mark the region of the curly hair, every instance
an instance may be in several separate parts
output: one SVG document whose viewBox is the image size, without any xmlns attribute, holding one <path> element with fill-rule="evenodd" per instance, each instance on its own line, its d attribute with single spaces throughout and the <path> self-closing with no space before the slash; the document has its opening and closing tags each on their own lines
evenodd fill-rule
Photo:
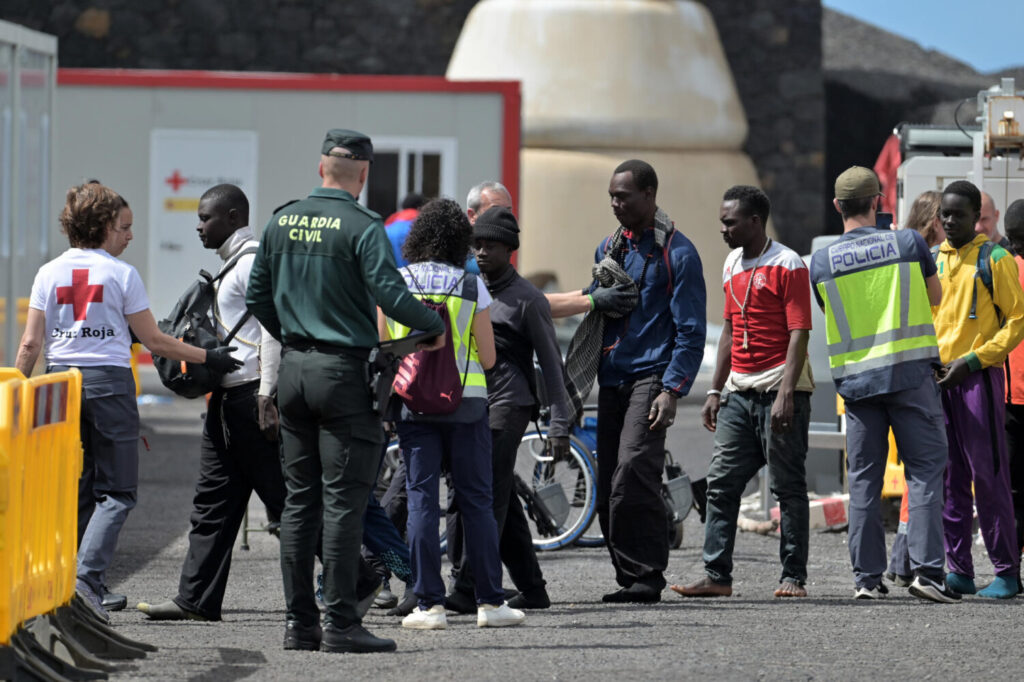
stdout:
<svg viewBox="0 0 1024 682">
<path fill-rule="evenodd" d="M 760 218 L 762 225 L 766 225 L 770 212 L 770 201 L 767 195 L 760 189 L 752 186 L 742 185 L 737 185 L 728 189 L 723 196 L 723 201 L 737 201 L 740 209 L 748 216 L 756 215 Z"/>
<path fill-rule="evenodd" d="M 952 182 L 943 189 L 943 194 L 955 194 L 967 199 L 972 209 L 976 213 L 980 213 L 982 200 L 980 190 L 972 183 L 968 181 L 959 180 Z"/>
<path fill-rule="evenodd" d="M 97 183 L 87 183 L 70 188 L 67 193 L 65 206 L 59 218 L 63 232 L 67 235 L 71 248 L 100 248 L 106 239 L 108 228 L 117 222 L 121 209 L 127 205 L 120 196 L 107 187 Z"/>
<path fill-rule="evenodd" d="M 629 172 L 633 173 L 633 178 L 636 188 L 641 191 L 651 187 L 656 194 L 658 187 L 658 179 L 655 170 L 651 165 L 644 161 L 636 159 L 630 159 L 619 164 L 614 170 L 614 174 Z"/>
<path fill-rule="evenodd" d="M 450 199 L 435 199 L 424 205 L 414 222 L 402 248 L 402 254 L 409 263 L 432 261 L 447 263 L 459 267 L 463 267 L 470 250 L 472 230 L 468 218 L 458 203 Z"/>
</svg>

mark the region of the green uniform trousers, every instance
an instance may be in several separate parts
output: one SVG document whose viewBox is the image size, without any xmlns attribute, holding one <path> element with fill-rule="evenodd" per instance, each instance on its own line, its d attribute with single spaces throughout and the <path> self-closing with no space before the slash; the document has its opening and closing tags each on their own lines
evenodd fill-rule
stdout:
<svg viewBox="0 0 1024 682">
<path fill-rule="evenodd" d="M 320 620 L 313 589 L 314 556 L 319 532 L 323 523 L 323 597 L 326 607 L 325 621 L 342 628 L 361 620 L 356 613 L 356 589 L 364 510 L 378 470 L 383 434 L 380 419 L 372 410 L 365 362 L 350 356 L 309 349 L 299 350 L 285 346 L 280 369 L 278 397 L 281 423 L 283 462 L 287 494 L 281 521 L 281 563 L 288 618 L 309 627 Z"/>
</svg>

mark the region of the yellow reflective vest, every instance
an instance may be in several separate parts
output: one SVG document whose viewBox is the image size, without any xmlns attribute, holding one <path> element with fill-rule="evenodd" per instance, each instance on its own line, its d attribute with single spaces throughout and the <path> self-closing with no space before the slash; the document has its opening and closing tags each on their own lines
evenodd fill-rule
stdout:
<svg viewBox="0 0 1024 682">
<path fill-rule="evenodd" d="M 937 342 L 922 264 L 932 262 L 925 243 L 916 232 L 858 228 L 812 257 L 811 275 L 817 297 L 824 307 L 826 318 L 825 330 L 832 376 L 841 395 L 851 400 L 913 387 L 939 358 Z"/>
<path fill-rule="evenodd" d="M 462 298 L 474 290 L 478 290 L 476 275 L 467 272 L 464 279 L 448 296 L 448 289 L 441 291 L 425 287 L 422 292 L 413 287 L 410 292 L 419 300 L 429 300 L 436 303 L 444 302 L 450 317 L 452 337 L 451 347 L 446 347 L 438 352 L 454 352 L 457 367 L 463 382 L 463 400 L 477 398 L 487 399 L 487 387 L 485 374 L 479 359 L 475 338 L 472 333 L 472 327 L 477 305 L 477 298 Z M 408 327 L 388 318 L 387 324 L 391 339 L 399 339 L 409 335 L 412 330 Z M 399 270 L 408 278 L 410 269 L 406 267 Z M 469 278 L 475 278 L 468 286 Z"/>
</svg>

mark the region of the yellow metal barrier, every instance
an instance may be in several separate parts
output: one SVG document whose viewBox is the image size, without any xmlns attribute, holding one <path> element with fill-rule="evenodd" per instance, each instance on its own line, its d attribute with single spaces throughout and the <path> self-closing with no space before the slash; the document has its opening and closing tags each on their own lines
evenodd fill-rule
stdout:
<svg viewBox="0 0 1024 682">
<path fill-rule="evenodd" d="M 902 463 L 898 457 L 898 453 L 893 432 L 890 428 L 888 436 L 889 446 L 883 483 L 882 498 L 902 497 L 906 488 L 905 477 Z M 845 405 L 843 399 L 837 393 L 837 415 L 845 415 Z"/>
<path fill-rule="evenodd" d="M 898 459 L 898 453 L 893 432 L 890 428 L 888 437 L 889 447 L 882 493 L 883 498 L 902 497 L 906 488 L 904 469 L 902 462 Z"/>
<path fill-rule="evenodd" d="M 18 443 L 22 390 L 22 379 L 9 377 L 6 368 L 0 385 L 0 644 L 7 645 L 20 622 L 23 609 L 21 533 L 22 489 L 22 458 L 23 450 Z M 14 371 L 19 377 L 21 372 Z"/>
<path fill-rule="evenodd" d="M 0 561 L 0 585 L 9 587 L 0 590 L 0 644 L 6 644 L 19 625 L 27 619 L 50 612 L 69 602 L 74 594 L 76 570 L 78 481 L 82 470 L 80 430 L 81 375 L 76 369 L 25 379 L 10 379 L 0 384 L 0 469 L 6 474 L 6 481 L 0 480 L 0 496 L 6 496 L 6 506 L 0 512 L 0 529 L 3 533 Z"/>
<path fill-rule="evenodd" d="M 20 297 L 16 299 L 17 313 L 17 324 L 22 327 L 27 323 L 27 314 L 30 299 L 27 297 Z M 6 323 L 6 299 L 0 296 L 0 324 Z"/>
<path fill-rule="evenodd" d="M 130 364 L 136 388 L 136 398 L 141 394 L 141 382 L 138 367 L 138 357 L 144 350 L 141 343 L 133 343 L 131 346 L 131 353 Z"/>
<path fill-rule="evenodd" d="M 81 375 L 76 369 L 29 378 L 23 385 L 23 403 L 26 407 L 21 414 L 26 449 L 24 487 L 25 535 L 29 554 L 26 558 L 26 618 L 48 612 L 69 601 L 74 594 L 76 569 L 78 484 L 83 462 L 80 434 Z"/>
</svg>

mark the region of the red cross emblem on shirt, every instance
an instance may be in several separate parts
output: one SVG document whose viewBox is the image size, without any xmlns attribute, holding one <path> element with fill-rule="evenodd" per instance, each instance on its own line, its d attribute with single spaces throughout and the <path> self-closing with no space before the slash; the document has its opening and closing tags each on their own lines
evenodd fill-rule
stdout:
<svg viewBox="0 0 1024 682">
<path fill-rule="evenodd" d="M 58 304 L 72 304 L 75 321 L 81 321 L 86 319 L 89 302 L 103 302 L 103 284 L 88 284 L 89 269 L 72 269 L 72 286 L 56 286 L 56 295 Z"/>
</svg>

